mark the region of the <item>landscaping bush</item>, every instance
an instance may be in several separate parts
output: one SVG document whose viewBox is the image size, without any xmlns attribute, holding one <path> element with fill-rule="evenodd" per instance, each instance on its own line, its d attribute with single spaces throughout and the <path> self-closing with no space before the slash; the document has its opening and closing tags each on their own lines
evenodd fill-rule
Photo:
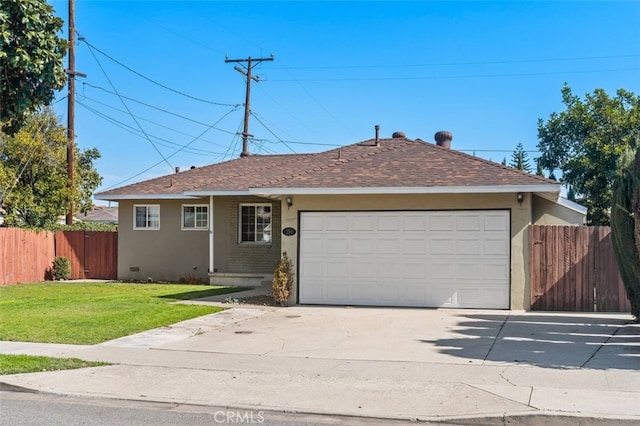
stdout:
<svg viewBox="0 0 640 426">
<path fill-rule="evenodd" d="M 286 252 L 284 252 L 282 258 L 278 263 L 274 272 L 273 285 L 272 284 L 273 292 L 273 297 L 277 303 L 278 303 L 282 306 L 286 306 L 291 292 L 293 281 L 293 267 L 291 261 L 288 257 Z"/>
<path fill-rule="evenodd" d="M 63 256 L 59 256 L 54 258 L 53 264 L 51 270 L 51 275 L 54 280 L 66 280 L 71 278 L 71 269 L 70 262 L 68 258 Z"/>
</svg>

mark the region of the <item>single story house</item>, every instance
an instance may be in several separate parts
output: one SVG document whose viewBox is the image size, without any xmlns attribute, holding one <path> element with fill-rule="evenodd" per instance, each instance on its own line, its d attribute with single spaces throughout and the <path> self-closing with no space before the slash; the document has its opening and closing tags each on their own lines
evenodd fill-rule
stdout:
<svg viewBox="0 0 640 426">
<path fill-rule="evenodd" d="M 141 182 L 96 194 L 97 199 L 119 202 L 118 278 L 174 281 L 189 275 L 207 278 L 211 284 L 257 284 L 270 280 L 283 251 L 289 255 L 295 268 L 295 284 L 290 304 L 305 304 L 530 309 L 528 228 L 532 224 L 583 224 L 587 209 L 560 197 L 560 183 L 450 149 L 451 133 L 438 131 L 435 144 L 406 138 L 403 132 L 395 132 L 392 138 L 380 138 L 376 130 L 376 138 L 324 152 L 310 154 L 250 155 Z"/>
</svg>

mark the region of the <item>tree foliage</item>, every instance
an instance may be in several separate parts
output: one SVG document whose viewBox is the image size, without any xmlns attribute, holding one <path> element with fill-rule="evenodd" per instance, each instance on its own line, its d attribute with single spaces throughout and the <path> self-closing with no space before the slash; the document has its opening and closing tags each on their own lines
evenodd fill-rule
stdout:
<svg viewBox="0 0 640 426">
<path fill-rule="evenodd" d="M 547 170 L 562 170 L 560 182 L 572 187 L 576 197 L 584 200 L 585 205 L 588 209 L 588 218 L 593 225 L 608 225 L 612 191 L 611 187 L 616 175 L 618 159 L 626 150 L 636 148 L 640 140 L 640 97 L 623 89 L 618 90 L 615 97 L 610 97 L 603 89 L 597 89 L 583 100 L 573 94 L 566 84 L 562 90 L 562 97 L 566 110 L 560 113 L 552 113 L 545 124 L 541 118 L 538 122 L 539 148 L 542 154 L 539 160 L 542 167 Z"/>
<path fill-rule="evenodd" d="M 511 161 L 509 164 L 510 167 L 530 173 L 532 172 L 531 166 L 529 162 L 528 155 L 523 146 L 522 143 L 518 143 L 511 157 Z"/>
<path fill-rule="evenodd" d="M 5 226 L 48 228 L 57 221 L 59 216 L 65 214 L 71 200 L 79 211 L 83 212 L 91 209 L 93 205 L 91 198 L 93 192 L 102 181 L 92 162 L 101 156 L 97 149 L 80 150 L 76 148 L 76 157 L 74 175 L 74 189 L 68 188 L 67 162 L 66 158 L 67 144 L 65 128 L 61 126 L 52 111 L 44 110 L 28 117 L 22 130 L 11 136 L 0 133 L 0 186 L 1 204 L 5 211 Z"/>
<path fill-rule="evenodd" d="M 44 0 L 3 0 L 0 4 L 0 88 L 1 92 L 0 105 L 0 129 L 8 134 L 15 134 L 24 123 L 28 114 L 35 111 L 42 106 L 46 106 L 53 100 L 56 91 L 63 88 L 66 80 L 63 63 L 63 58 L 67 49 L 67 42 L 58 36 L 63 24 L 63 20 L 53 15 L 53 8 Z"/>
<path fill-rule="evenodd" d="M 613 244 L 619 268 L 631 306 L 631 313 L 635 316 L 636 320 L 640 320 L 640 148 L 636 150 L 635 158 L 630 152 L 621 157 L 620 172 L 613 186 L 613 195 L 611 215 L 611 221 Z"/>
</svg>

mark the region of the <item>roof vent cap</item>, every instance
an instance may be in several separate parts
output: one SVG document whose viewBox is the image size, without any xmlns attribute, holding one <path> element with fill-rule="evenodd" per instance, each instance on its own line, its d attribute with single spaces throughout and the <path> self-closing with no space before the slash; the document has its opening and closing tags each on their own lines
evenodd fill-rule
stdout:
<svg viewBox="0 0 640 426">
<path fill-rule="evenodd" d="M 452 133 L 448 131 L 438 131 L 434 136 L 437 145 L 447 149 L 450 148 L 453 137 Z"/>
<path fill-rule="evenodd" d="M 404 132 L 400 131 L 397 131 L 393 133 L 392 136 L 393 139 L 401 139 L 406 138 L 406 134 Z"/>
</svg>

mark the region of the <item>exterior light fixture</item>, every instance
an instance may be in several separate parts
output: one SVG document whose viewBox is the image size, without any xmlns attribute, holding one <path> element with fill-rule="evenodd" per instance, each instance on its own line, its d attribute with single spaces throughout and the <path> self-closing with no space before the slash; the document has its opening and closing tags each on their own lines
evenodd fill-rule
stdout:
<svg viewBox="0 0 640 426">
<path fill-rule="evenodd" d="M 517 202 L 521 205 L 523 202 L 524 198 L 524 194 L 522 192 L 518 192 L 516 196 L 517 200 Z"/>
<path fill-rule="evenodd" d="M 293 202 L 292 197 L 287 197 L 286 199 L 286 203 L 289 209 L 290 208 L 291 208 L 293 204 Z"/>
</svg>

